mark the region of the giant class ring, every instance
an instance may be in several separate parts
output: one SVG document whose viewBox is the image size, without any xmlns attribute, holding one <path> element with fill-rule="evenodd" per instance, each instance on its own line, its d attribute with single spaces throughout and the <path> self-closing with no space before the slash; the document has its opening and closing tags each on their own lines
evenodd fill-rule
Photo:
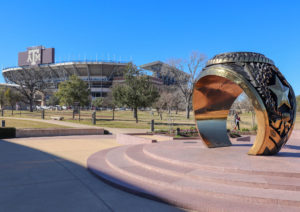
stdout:
<svg viewBox="0 0 300 212">
<path fill-rule="evenodd" d="M 256 138 L 248 154 L 253 155 L 272 155 L 278 153 L 281 148 L 285 145 L 291 134 L 295 123 L 296 113 L 296 99 L 292 88 L 285 78 L 271 60 L 259 53 L 245 52 L 231 52 L 217 55 L 208 61 L 206 65 L 200 73 L 194 85 L 193 96 L 193 107 L 197 129 L 204 143 L 209 147 L 223 147 L 232 145 L 229 139 L 226 126 L 227 118 L 231 106 L 237 97 L 244 91 L 253 105 L 256 114 L 257 128 L 257 133 Z"/>
</svg>

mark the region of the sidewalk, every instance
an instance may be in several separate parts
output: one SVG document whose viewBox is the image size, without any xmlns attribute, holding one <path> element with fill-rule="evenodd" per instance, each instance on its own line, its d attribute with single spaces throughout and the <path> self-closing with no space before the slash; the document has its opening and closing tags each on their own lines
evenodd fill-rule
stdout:
<svg viewBox="0 0 300 212">
<path fill-rule="evenodd" d="M 2 118 L 21 120 L 26 120 L 31 121 L 48 123 L 53 124 L 70 127 L 75 128 L 103 128 L 107 130 L 113 134 L 122 133 L 144 133 L 150 131 L 147 129 L 143 129 L 125 128 L 114 128 L 95 126 L 82 124 L 69 122 L 64 121 L 39 119 L 23 118 L 5 117 Z"/>
<path fill-rule="evenodd" d="M 95 136 L 70 136 L 54 137 L 32 138 L 22 138 L 6 139 L 0 140 L 0 211 L 6 211 L 15 212 L 20 211 L 69 212 L 80 212 L 85 211 L 94 212 L 105 212 L 122 211 L 134 212 L 141 211 L 150 212 L 154 211 L 161 212 L 167 211 L 171 212 L 176 211 L 180 212 L 181 210 L 172 206 L 139 197 L 110 186 L 99 179 L 89 172 L 86 168 L 86 161 L 89 156 L 95 152 L 118 145 L 112 135 L 100 135 Z"/>
</svg>

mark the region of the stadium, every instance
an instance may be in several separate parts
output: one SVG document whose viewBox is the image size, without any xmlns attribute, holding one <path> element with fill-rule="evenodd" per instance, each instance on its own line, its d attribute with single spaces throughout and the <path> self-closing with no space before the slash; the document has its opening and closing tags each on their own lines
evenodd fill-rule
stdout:
<svg viewBox="0 0 300 212">
<path fill-rule="evenodd" d="M 101 97 L 105 97 L 111 90 L 113 84 L 124 82 L 123 73 L 128 66 L 128 62 L 104 61 L 92 61 L 88 60 L 80 61 L 67 61 L 55 63 L 55 48 L 46 48 L 42 46 L 28 47 L 27 51 L 18 53 L 18 66 L 5 68 L 1 71 L 7 83 L 6 85 L 21 84 L 17 82 L 26 80 L 30 81 L 34 77 L 41 75 L 45 78 L 48 84 L 48 93 L 52 93 L 56 91 L 59 83 L 68 79 L 72 75 L 76 75 L 81 79 L 87 82 L 90 89 L 91 95 L 92 98 Z M 174 84 L 174 79 L 162 74 L 163 70 L 169 66 L 161 61 L 156 61 L 139 66 L 140 69 L 145 70 L 151 73 L 149 76 L 151 82 L 157 86 Z M 44 105 L 44 101 L 50 96 L 47 94 L 41 104 Z M 28 76 L 31 72 L 32 76 Z"/>
</svg>

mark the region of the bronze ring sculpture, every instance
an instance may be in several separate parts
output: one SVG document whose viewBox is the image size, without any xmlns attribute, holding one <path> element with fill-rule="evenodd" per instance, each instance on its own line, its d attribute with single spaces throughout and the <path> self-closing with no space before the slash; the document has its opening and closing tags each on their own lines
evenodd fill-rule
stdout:
<svg viewBox="0 0 300 212">
<path fill-rule="evenodd" d="M 296 113 L 296 102 L 295 95 L 292 88 L 271 60 L 261 54 L 249 52 L 235 52 L 220 54 L 208 61 L 205 67 L 201 72 L 194 86 L 193 101 L 193 107 L 198 131 L 204 143 L 209 147 L 219 147 L 230 146 L 231 144 L 227 134 L 226 123 L 229 110 L 235 99 L 244 91 L 251 101 L 254 107 L 256 113 L 257 127 L 257 134 L 256 139 L 248 154 L 255 155 L 269 155 L 276 154 L 287 141 L 292 132 L 294 126 Z"/>
</svg>

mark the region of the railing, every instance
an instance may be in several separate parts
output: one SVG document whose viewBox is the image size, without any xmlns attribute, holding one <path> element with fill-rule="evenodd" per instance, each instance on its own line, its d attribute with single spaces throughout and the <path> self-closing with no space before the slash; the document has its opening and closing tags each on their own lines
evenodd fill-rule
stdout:
<svg viewBox="0 0 300 212">
<path fill-rule="evenodd" d="M 108 63 L 112 63 L 123 64 L 130 63 L 127 61 L 123 61 L 107 60 L 96 60 L 82 59 L 74 60 L 76 59 L 72 60 L 64 60 L 56 61 L 55 63 L 45 64 L 40 64 L 39 66 L 41 67 L 50 65 L 54 65 L 66 63 L 99 63 L 103 62 Z M 18 68 L 21 68 L 18 66 L 13 66 L 9 67 L 3 67 L 2 70 Z M 26 67 L 31 67 L 29 66 L 23 66 Z"/>
<path fill-rule="evenodd" d="M 81 110 L 80 112 L 80 117 L 77 112 L 75 115 L 73 110 L 35 110 L 31 112 L 27 110 L 0 110 L 0 119 L 1 117 L 14 118 L 20 118 L 41 119 L 52 119 L 52 117 L 64 117 L 64 120 L 79 120 L 79 116 L 81 120 L 92 120 L 93 116 L 92 116 L 95 111 L 93 110 Z M 99 119 L 104 119 L 111 120 L 113 116 L 102 116 L 104 115 L 100 111 L 96 111 L 96 117 Z"/>
</svg>

